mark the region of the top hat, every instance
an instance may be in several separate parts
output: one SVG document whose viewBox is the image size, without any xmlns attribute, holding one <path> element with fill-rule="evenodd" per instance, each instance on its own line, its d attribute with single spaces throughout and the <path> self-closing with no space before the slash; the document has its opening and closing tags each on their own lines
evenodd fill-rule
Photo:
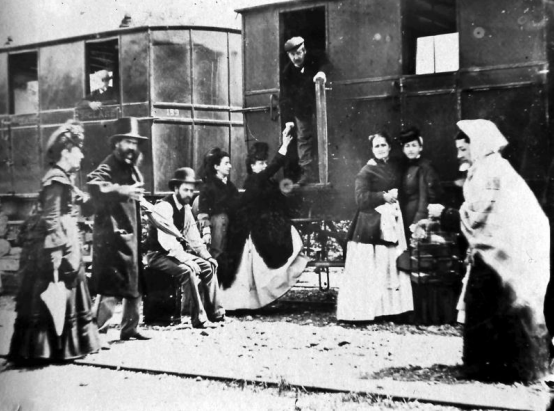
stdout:
<svg viewBox="0 0 554 412">
<path fill-rule="evenodd" d="M 290 52 L 296 49 L 302 45 L 303 43 L 304 45 L 304 40 L 302 37 L 298 36 L 297 37 L 293 37 L 288 40 L 284 45 L 284 49 L 286 52 Z"/>
<path fill-rule="evenodd" d="M 169 181 L 168 185 L 170 190 L 174 190 L 174 185 L 178 184 L 187 183 L 196 184 L 200 183 L 200 180 L 197 180 L 195 173 L 193 169 L 188 167 L 184 167 L 176 170 L 173 178 Z"/>
<path fill-rule="evenodd" d="M 133 138 L 142 141 L 148 140 L 148 138 L 139 134 L 139 125 L 137 117 L 123 117 L 116 120 L 113 124 L 113 133 L 110 139 L 112 143 L 119 140 L 127 138 Z"/>
<path fill-rule="evenodd" d="M 109 71 L 103 69 L 96 72 L 97 77 L 101 80 L 109 80 L 113 78 Z"/>
</svg>

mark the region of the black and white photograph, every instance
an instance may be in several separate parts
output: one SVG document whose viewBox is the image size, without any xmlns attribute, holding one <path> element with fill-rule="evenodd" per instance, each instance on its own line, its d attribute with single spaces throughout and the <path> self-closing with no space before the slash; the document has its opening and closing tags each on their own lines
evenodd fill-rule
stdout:
<svg viewBox="0 0 554 412">
<path fill-rule="evenodd" d="M 554 89 L 549 63 L 554 61 L 554 0 L 0 0 L 0 410 L 205 410 L 214 411 L 447 410 L 554 410 L 554 229 Z"/>
</svg>

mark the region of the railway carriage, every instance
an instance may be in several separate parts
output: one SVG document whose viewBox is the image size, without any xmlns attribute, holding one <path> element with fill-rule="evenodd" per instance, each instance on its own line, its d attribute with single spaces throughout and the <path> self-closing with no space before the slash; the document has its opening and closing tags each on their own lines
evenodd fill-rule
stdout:
<svg viewBox="0 0 554 412">
<path fill-rule="evenodd" d="M 320 173 L 320 184 L 303 189 L 304 205 L 303 216 L 327 220 L 350 219 L 355 211 L 353 191 L 354 176 L 371 155 L 366 136 L 383 129 L 394 136 L 404 127 L 417 126 L 425 139 L 425 155 L 432 160 L 450 194 L 449 198 L 454 200 L 457 166 L 454 139 L 458 119 L 487 118 L 495 122 L 511 142 L 505 154 L 539 196 L 542 190 L 546 171 L 551 158 L 552 112 L 552 75 L 549 69 L 552 58 L 552 3 L 541 0 L 505 0 L 501 2 L 472 0 L 315 0 L 311 1 L 290 1 L 256 6 L 239 10 L 243 17 L 244 109 L 247 141 L 266 140 L 276 149 L 283 124 L 278 115 L 278 101 L 281 88 L 281 72 L 288 58 L 283 48 L 285 41 L 292 36 L 303 36 L 307 49 L 326 53 L 333 68 L 324 87 L 320 87 L 317 108 Z"/>
<path fill-rule="evenodd" d="M 76 118 L 84 122 L 86 137 L 84 150 L 86 154 L 80 175 L 80 181 L 111 152 L 108 141 L 110 123 L 122 116 L 134 116 L 140 119 L 141 133 L 150 138 L 143 148 L 144 156 L 141 168 L 144 174 L 147 194 L 153 196 L 168 192 L 167 181 L 176 168 L 188 165 L 196 168 L 209 148 L 219 146 L 229 151 L 237 161 L 232 177 L 238 179 L 243 173 L 244 136 L 242 114 L 231 111 L 242 109 L 242 86 L 241 39 L 239 30 L 192 26 L 129 27 L 91 35 L 0 49 L 0 195 L 5 213 L 13 220 L 23 219 L 28 213 L 40 188 L 40 181 L 46 166 L 43 162 L 44 145 L 50 133 L 69 118 Z M 95 111 L 79 103 L 97 87 L 97 73 L 108 70 L 117 98 Z"/>
</svg>

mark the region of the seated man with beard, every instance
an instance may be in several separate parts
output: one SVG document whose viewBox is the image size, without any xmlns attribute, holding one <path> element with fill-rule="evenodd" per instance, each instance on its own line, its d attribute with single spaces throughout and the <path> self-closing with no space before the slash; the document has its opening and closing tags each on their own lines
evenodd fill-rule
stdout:
<svg viewBox="0 0 554 412">
<path fill-rule="evenodd" d="M 153 226 L 149 230 L 147 242 L 148 252 L 147 256 L 148 264 L 151 269 L 164 272 L 179 280 L 183 284 L 190 288 L 192 327 L 197 328 L 206 328 L 209 322 L 222 322 L 225 318 L 225 312 L 218 299 L 219 286 L 216 274 L 217 268 L 217 261 L 211 256 L 202 240 L 193 215 L 191 206 L 193 193 L 199 181 L 195 177 L 194 171 L 190 168 L 185 167 L 175 170 L 174 178 L 169 181 L 169 188 L 174 192 L 159 201 L 154 207 L 154 211 L 174 224 L 181 233 L 184 241 L 179 241 L 176 237 L 172 236 Z M 200 295 L 199 287 L 203 287 L 204 295 L 204 304 Z"/>
</svg>

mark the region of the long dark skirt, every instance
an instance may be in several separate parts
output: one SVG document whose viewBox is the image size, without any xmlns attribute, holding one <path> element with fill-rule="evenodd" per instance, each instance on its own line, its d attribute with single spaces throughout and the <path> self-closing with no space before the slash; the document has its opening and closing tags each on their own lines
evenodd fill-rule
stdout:
<svg viewBox="0 0 554 412">
<path fill-rule="evenodd" d="M 477 257 L 470 274 L 465 299 L 466 321 L 463 335 L 464 341 L 463 357 L 464 365 L 471 376 L 478 379 L 506 382 L 530 382 L 541 378 L 549 372 L 549 335 L 542 314 L 542 308 L 516 307 L 514 303 L 518 292 L 502 283 L 498 274 Z"/>
<path fill-rule="evenodd" d="M 44 258 L 45 253 L 40 246 L 40 241 L 37 247 L 24 248 L 22 255 L 22 280 L 16 303 L 16 310 L 17 314 L 9 353 L 10 361 L 23 362 L 40 360 L 59 361 L 65 361 L 83 357 L 88 354 L 98 351 L 100 347 L 97 327 L 93 320 L 91 298 L 89 293 L 83 267 L 77 275 L 63 277 L 66 294 L 65 300 L 66 304 L 65 324 L 61 336 L 57 335 L 52 317 L 40 295 L 45 291 L 52 278 L 51 271 Z"/>
</svg>

